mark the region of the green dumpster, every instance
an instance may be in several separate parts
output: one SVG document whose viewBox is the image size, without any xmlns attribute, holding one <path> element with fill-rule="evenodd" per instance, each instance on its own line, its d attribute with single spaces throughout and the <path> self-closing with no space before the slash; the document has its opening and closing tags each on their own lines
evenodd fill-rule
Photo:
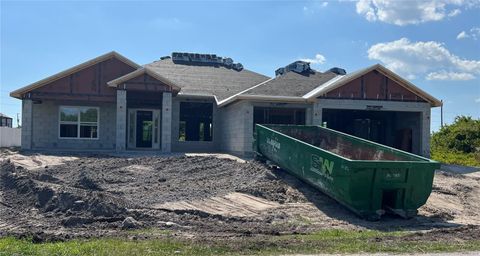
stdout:
<svg viewBox="0 0 480 256">
<path fill-rule="evenodd" d="M 440 167 L 440 163 L 416 155 L 379 144 L 323 127 L 316 126 L 276 125 L 257 125 L 255 130 L 254 150 L 259 157 L 267 159 L 313 186 L 345 206 L 363 218 L 377 221 L 386 211 L 394 213 L 406 218 L 416 215 L 419 207 L 425 204 L 431 192 L 434 175 L 434 171 Z"/>
</svg>

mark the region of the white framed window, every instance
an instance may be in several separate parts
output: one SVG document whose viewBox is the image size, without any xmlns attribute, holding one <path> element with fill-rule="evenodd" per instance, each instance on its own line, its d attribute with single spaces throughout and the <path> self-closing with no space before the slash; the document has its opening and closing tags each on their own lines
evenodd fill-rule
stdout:
<svg viewBox="0 0 480 256">
<path fill-rule="evenodd" d="M 98 139 L 99 117 L 99 107 L 60 106 L 59 111 L 59 138 L 68 138 L 91 139 Z"/>
</svg>

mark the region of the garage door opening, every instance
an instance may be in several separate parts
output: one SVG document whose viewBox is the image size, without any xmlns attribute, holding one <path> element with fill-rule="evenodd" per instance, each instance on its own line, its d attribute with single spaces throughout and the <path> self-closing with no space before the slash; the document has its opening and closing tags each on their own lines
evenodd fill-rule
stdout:
<svg viewBox="0 0 480 256">
<path fill-rule="evenodd" d="M 352 135 L 409 152 L 417 154 L 420 154 L 420 137 L 421 131 L 420 120 L 421 116 L 419 112 L 382 111 L 354 110 L 324 109 L 322 113 L 322 120 L 329 128 Z"/>
<path fill-rule="evenodd" d="M 305 125 L 305 120 L 306 118 L 305 113 L 305 109 L 289 108 L 278 108 L 258 107 L 254 107 L 254 124 L 286 124 L 301 125 Z"/>
</svg>

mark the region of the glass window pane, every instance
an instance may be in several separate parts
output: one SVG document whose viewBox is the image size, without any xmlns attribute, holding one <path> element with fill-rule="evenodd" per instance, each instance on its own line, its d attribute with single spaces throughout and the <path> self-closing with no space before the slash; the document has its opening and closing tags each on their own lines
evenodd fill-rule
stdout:
<svg viewBox="0 0 480 256">
<path fill-rule="evenodd" d="M 78 129 L 77 131 L 78 125 L 74 124 L 60 124 L 60 137 L 67 137 L 65 138 L 73 137 L 77 137 L 77 135 Z"/>
<path fill-rule="evenodd" d="M 97 122 L 98 118 L 98 112 L 96 108 L 82 108 L 80 112 L 80 121 L 83 122 Z"/>
<path fill-rule="evenodd" d="M 70 107 L 61 107 L 60 112 L 61 110 L 61 114 L 60 121 L 69 121 L 74 122 L 78 121 L 78 108 Z"/>
<path fill-rule="evenodd" d="M 80 128 L 80 138 L 97 138 L 97 126 L 87 125 L 81 125 Z"/>
</svg>

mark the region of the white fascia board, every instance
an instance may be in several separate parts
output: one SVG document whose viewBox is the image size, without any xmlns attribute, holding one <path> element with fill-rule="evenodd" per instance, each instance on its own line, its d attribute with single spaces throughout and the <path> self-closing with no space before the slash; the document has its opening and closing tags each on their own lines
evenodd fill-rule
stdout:
<svg viewBox="0 0 480 256">
<path fill-rule="evenodd" d="M 275 78 L 271 78 L 267 80 L 249 88 L 242 91 L 227 98 L 219 102 L 217 100 L 217 105 L 220 106 L 226 105 L 227 104 L 237 99 L 237 95 L 238 96 L 250 90 L 258 87 L 274 79 Z"/>
<path fill-rule="evenodd" d="M 339 75 L 331 79 L 325 83 L 319 86 L 313 90 L 303 96 L 301 98 L 308 99 L 321 95 L 325 88 L 327 88 L 331 85 L 336 83 L 338 81 L 344 77 L 344 75 Z"/>
</svg>

